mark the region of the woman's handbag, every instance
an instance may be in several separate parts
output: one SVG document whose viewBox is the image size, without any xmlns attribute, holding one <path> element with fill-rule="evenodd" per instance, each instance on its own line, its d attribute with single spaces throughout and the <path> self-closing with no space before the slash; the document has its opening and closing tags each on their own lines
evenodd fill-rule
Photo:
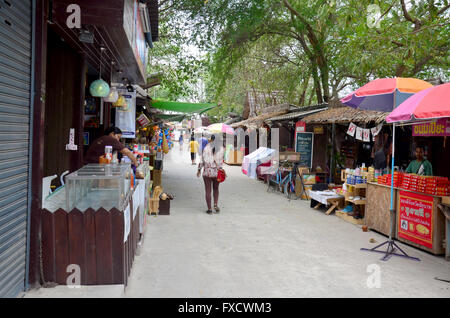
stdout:
<svg viewBox="0 0 450 318">
<path fill-rule="evenodd" d="M 218 168 L 217 181 L 220 183 L 224 182 L 226 178 L 226 173 L 224 169 L 220 168 L 219 170 Z"/>
</svg>

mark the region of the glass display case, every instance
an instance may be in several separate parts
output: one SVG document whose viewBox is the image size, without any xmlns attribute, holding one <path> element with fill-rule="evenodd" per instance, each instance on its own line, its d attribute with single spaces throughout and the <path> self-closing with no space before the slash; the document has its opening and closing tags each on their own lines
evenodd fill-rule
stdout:
<svg viewBox="0 0 450 318">
<path fill-rule="evenodd" d="M 108 210 L 115 208 L 121 210 L 125 208 L 125 201 L 130 190 L 132 170 L 130 164 L 90 164 L 66 176 L 66 210 L 70 211 L 75 208 L 81 211 L 91 208 L 95 210 L 102 208 Z"/>
</svg>

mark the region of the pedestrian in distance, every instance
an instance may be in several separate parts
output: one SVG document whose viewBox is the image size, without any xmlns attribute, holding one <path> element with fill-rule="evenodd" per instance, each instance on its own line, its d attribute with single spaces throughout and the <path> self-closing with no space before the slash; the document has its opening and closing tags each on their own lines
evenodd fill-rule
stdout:
<svg viewBox="0 0 450 318">
<path fill-rule="evenodd" d="M 184 150 L 183 149 L 183 145 L 184 139 L 183 141 L 183 136 L 181 133 L 179 139 L 179 143 L 180 151 Z"/>
<path fill-rule="evenodd" d="M 219 194 L 219 183 L 217 179 L 219 169 L 221 169 L 223 165 L 223 158 L 224 154 L 223 147 L 214 143 L 215 137 L 213 134 L 209 139 L 207 144 L 203 150 L 203 153 L 201 157 L 201 160 L 198 166 L 197 177 L 200 177 L 202 168 L 203 170 L 203 177 L 205 188 L 205 195 L 208 211 L 207 209 L 206 213 L 211 214 L 213 213 L 211 205 L 211 190 L 213 191 L 214 205 L 214 212 L 219 214 L 220 210 L 218 206 Z"/>
<path fill-rule="evenodd" d="M 192 165 L 196 165 L 196 155 L 198 151 L 199 147 L 199 146 L 198 142 L 194 139 L 194 136 L 191 136 L 190 145 L 190 149 Z"/>
</svg>

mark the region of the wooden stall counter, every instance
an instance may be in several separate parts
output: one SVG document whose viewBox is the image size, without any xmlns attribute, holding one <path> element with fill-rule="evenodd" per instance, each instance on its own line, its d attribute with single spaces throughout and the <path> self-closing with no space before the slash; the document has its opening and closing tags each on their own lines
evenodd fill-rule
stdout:
<svg viewBox="0 0 450 318">
<path fill-rule="evenodd" d="M 368 182 L 366 192 L 365 221 L 365 225 L 370 229 L 374 230 L 383 234 L 389 236 L 390 232 L 390 227 L 391 223 L 390 218 L 390 191 L 391 191 L 389 186 L 381 185 L 376 183 Z M 394 189 L 394 204 L 396 201 L 396 196 L 398 190 Z M 397 226 L 395 220 L 393 226 Z M 397 238 L 396 236 L 393 238 Z"/>
<path fill-rule="evenodd" d="M 394 234 L 394 238 L 400 241 L 424 250 L 436 255 L 445 254 L 445 216 L 439 210 L 439 205 L 442 201 L 442 197 L 402 189 L 398 188 L 394 188 L 394 198 L 396 213 L 396 217 L 393 225 L 395 229 Z M 390 232 L 390 198 L 391 190 L 389 186 L 369 182 L 367 185 L 366 200 L 365 224 L 368 228 L 376 231 L 388 236 Z"/>
</svg>

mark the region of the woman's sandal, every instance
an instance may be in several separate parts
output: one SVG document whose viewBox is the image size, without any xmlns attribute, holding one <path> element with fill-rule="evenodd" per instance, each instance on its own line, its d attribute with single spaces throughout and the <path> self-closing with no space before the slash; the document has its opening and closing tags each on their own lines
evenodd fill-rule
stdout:
<svg viewBox="0 0 450 318">
<path fill-rule="evenodd" d="M 212 214 L 213 213 L 212 210 L 207 210 L 206 213 L 208 214 Z"/>
<path fill-rule="evenodd" d="M 218 206 L 214 206 L 215 213 L 219 213 L 220 212 L 220 208 Z"/>
</svg>

